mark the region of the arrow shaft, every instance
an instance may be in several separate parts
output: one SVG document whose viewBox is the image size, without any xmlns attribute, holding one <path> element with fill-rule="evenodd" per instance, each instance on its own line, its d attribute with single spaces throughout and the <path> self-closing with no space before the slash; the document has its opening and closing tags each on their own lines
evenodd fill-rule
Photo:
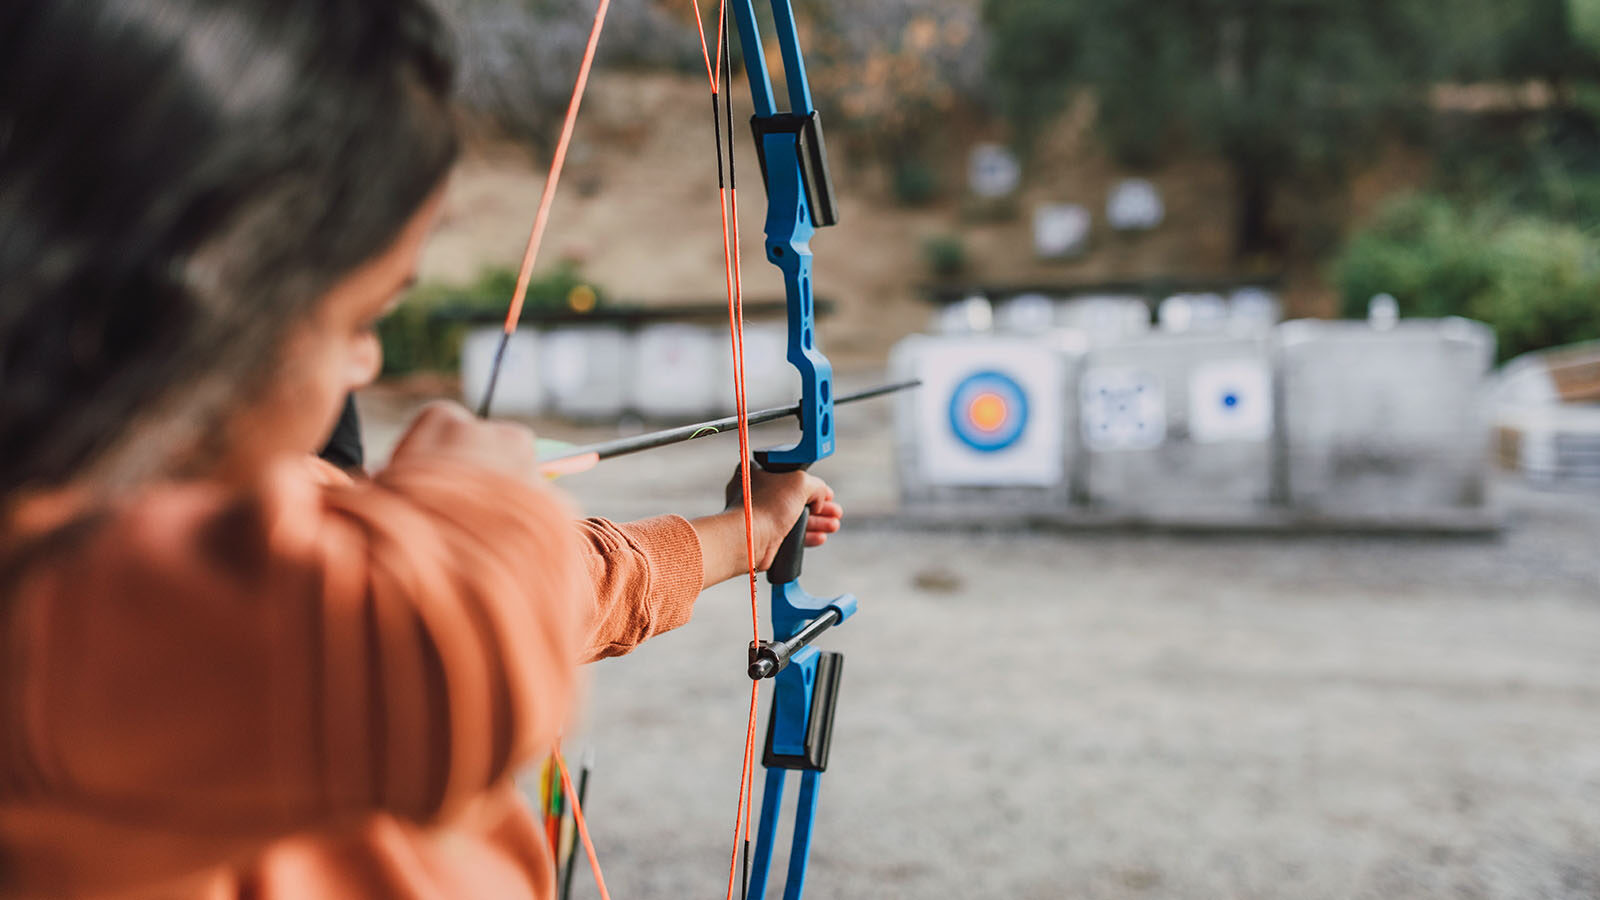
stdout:
<svg viewBox="0 0 1600 900">
<path fill-rule="evenodd" d="M 540 461 L 546 464 L 559 462 L 563 460 L 591 455 L 597 460 L 605 460 L 722 433 L 737 427 L 738 416 L 728 416 L 722 418 L 574 448 L 554 457 Z M 839 397 L 835 401 L 835 405 L 854 403 L 917 387 L 921 382 L 913 380 L 882 385 Z M 747 421 L 752 426 L 800 415 L 800 403 L 748 413 Z"/>
</svg>

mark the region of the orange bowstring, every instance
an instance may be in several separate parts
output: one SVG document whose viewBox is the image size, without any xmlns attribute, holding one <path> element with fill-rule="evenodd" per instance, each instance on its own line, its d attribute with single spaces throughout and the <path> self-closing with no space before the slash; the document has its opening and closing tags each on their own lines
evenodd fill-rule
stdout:
<svg viewBox="0 0 1600 900">
<path fill-rule="evenodd" d="M 750 591 L 753 641 L 760 640 L 759 601 L 754 550 L 750 463 L 751 459 L 743 334 L 744 330 L 736 184 L 732 180 L 733 167 L 731 133 L 729 139 L 728 181 L 724 183 L 720 123 L 716 102 L 724 87 L 731 90 L 731 83 L 723 86 L 721 79 L 727 47 L 727 3 L 721 0 L 719 7 L 715 62 L 709 48 L 698 3 L 691 0 L 712 96 L 714 132 L 718 135 L 717 153 L 720 207 L 730 330 L 730 348 L 733 359 L 734 388 L 740 453 L 740 473 Z M 738 803 L 726 893 L 727 900 L 732 900 L 737 879 L 740 841 L 748 842 L 753 804 L 753 775 L 754 747 L 760 686 L 758 681 L 752 681 Z"/>
<path fill-rule="evenodd" d="M 740 270 L 736 187 L 730 178 L 727 188 L 722 188 L 721 144 L 718 140 L 719 205 L 721 212 L 739 442 L 741 457 L 740 469 L 751 602 L 753 640 L 759 641 L 759 594 L 756 580 L 750 466 L 751 458 L 744 360 L 742 281 Z M 609 6 L 609 0 L 600 0 L 551 164 L 551 171 L 543 188 L 504 328 L 507 335 L 516 331 L 559 182 Z M 728 900 L 733 898 L 740 834 L 748 842 L 753 801 L 753 761 L 760 682 L 753 681 L 748 716 L 734 848 L 726 894 Z M 557 748 L 553 754 L 564 789 L 571 801 L 574 819 L 603 900 L 610 898 L 569 772 Z M 727 30 L 727 4 L 720 0 L 716 63 L 712 62 L 698 5 L 691 0 L 713 97 L 719 96 L 719 70 L 723 67 Z M 714 127 L 718 127 L 714 105 Z"/>
<path fill-rule="evenodd" d="M 554 198 L 573 134 L 580 105 L 594 61 L 610 0 L 600 0 L 590 32 L 576 82 L 566 111 L 548 177 L 543 187 L 533 224 L 520 266 L 516 285 L 504 326 L 505 334 L 511 334 L 516 330 L 529 288 L 533 270 L 549 219 Z"/>
<path fill-rule="evenodd" d="M 698 6 L 698 0 L 690 0 L 694 14 L 705 67 L 707 72 L 710 89 L 714 96 L 718 93 L 718 83 L 717 72 L 720 65 L 721 42 L 718 43 L 718 68 L 713 67 L 700 13 Z"/>
<path fill-rule="evenodd" d="M 519 269 L 518 279 L 505 321 L 504 330 L 507 335 L 514 333 L 520 318 L 543 237 L 548 224 L 554 198 L 574 132 L 577 116 L 595 58 L 599 40 L 611 0 L 599 0 L 577 77 L 564 117 L 562 127 L 552 159 L 549 174 L 542 190 L 534 221 Z M 602 900 L 611 900 L 579 800 L 562 757 L 558 743 L 552 750 L 552 756 L 559 771 L 563 790 L 570 801 L 575 824 L 588 858 Z"/>
<path fill-rule="evenodd" d="M 738 377 L 737 398 L 744 421 L 742 429 L 744 446 L 742 453 L 741 473 L 743 484 L 752 621 L 752 640 L 760 641 L 759 603 L 753 540 L 753 520 L 750 497 L 751 489 L 749 463 L 752 455 L 748 430 L 748 405 L 745 391 L 746 387 L 744 359 L 742 279 L 739 275 L 741 268 L 740 239 L 737 224 L 738 207 L 736 187 L 730 179 L 729 204 L 734 225 L 732 232 L 732 269 L 735 273 L 734 291 L 738 325 L 737 329 Z M 744 840 L 748 844 L 753 802 L 753 747 L 756 739 L 757 709 L 760 681 L 752 681 L 751 707 L 748 719 L 743 776 L 747 798 L 743 814 Z"/>
</svg>

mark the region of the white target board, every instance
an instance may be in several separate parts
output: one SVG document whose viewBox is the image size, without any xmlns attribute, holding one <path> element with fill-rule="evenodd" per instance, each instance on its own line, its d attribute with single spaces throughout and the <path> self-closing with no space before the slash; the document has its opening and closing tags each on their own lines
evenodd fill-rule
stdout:
<svg viewBox="0 0 1600 900">
<path fill-rule="evenodd" d="M 1151 372 L 1135 367 L 1108 366 L 1087 369 L 1080 383 L 1080 421 L 1084 442 L 1088 449 L 1095 452 L 1150 449 L 1159 446 L 1165 439 L 1167 417 L 1165 395 L 1160 377 Z"/>
<path fill-rule="evenodd" d="M 923 382 L 908 406 L 914 411 L 912 442 L 917 456 L 916 473 L 924 484 L 940 486 L 997 487 L 1050 487 L 1064 479 L 1065 361 L 1046 341 L 973 336 L 927 339 L 910 344 L 910 371 Z"/>
<path fill-rule="evenodd" d="M 801 391 L 798 371 L 787 360 L 787 327 L 785 322 L 746 323 L 743 339 L 747 405 L 753 410 L 786 405 L 795 401 Z M 724 327 L 717 330 L 719 363 L 717 381 L 720 386 L 713 409 L 730 414 L 734 410 L 733 373 L 733 360 L 728 329 Z"/>
<path fill-rule="evenodd" d="M 1087 251 L 1091 233 L 1092 218 L 1087 208 L 1077 204 L 1042 204 L 1034 210 L 1034 240 L 1036 255 L 1046 259 L 1059 259 L 1078 256 Z"/>
<path fill-rule="evenodd" d="M 560 415 L 586 420 L 611 420 L 621 415 L 626 407 L 626 394 L 632 370 L 630 366 L 632 337 L 618 327 L 603 325 L 556 328 L 542 336 L 539 370 L 546 387 L 550 406 Z"/>
<path fill-rule="evenodd" d="M 662 324 L 643 327 L 636 335 L 634 347 L 634 373 L 630 406 L 643 417 L 654 420 L 689 419 L 708 415 L 729 405 L 727 383 L 718 379 L 719 370 L 729 351 L 713 328 L 685 324 Z"/>
<path fill-rule="evenodd" d="M 493 411 L 500 414 L 533 416 L 542 413 L 545 397 L 540 376 L 540 344 L 538 335 L 529 329 L 519 328 L 507 343 L 495 390 Z M 461 354 L 461 384 L 464 403 L 475 409 L 480 406 L 488 385 L 503 335 L 501 327 L 485 327 L 471 330 L 464 339 Z"/>
<path fill-rule="evenodd" d="M 968 173 L 969 187 L 977 196 L 987 199 L 1000 199 L 1015 193 L 1021 181 L 1021 166 L 1015 154 L 1007 147 L 991 143 L 983 143 L 974 147 L 969 157 Z"/>
<path fill-rule="evenodd" d="M 1270 374 L 1265 362 L 1253 359 L 1212 360 L 1198 365 L 1192 371 L 1189 383 L 1189 428 L 1192 439 L 1200 443 L 1216 443 L 1236 441 L 1251 442 L 1267 441 L 1272 435 L 1273 411 Z"/>
</svg>

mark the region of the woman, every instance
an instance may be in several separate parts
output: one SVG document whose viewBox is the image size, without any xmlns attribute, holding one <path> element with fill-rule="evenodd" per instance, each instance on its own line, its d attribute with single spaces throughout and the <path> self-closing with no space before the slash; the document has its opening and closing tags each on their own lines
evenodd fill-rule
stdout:
<svg viewBox="0 0 1600 900">
<path fill-rule="evenodd" d="M 569 714 L 578 662 L 619 653 L 686 621 L 702 587 L 743 572 L 743 516 L 573 522 L 562 499 L 537 481 L 531 432 L 437 403 L 418 416 L 385 470 L 360 483 L 309 457 L 330 433 L 347 393 L 373 379 L 382 361 L 373 327 L 409 284 L 457 148 L 449 104 L 453 62 L 438 19 L 422 0 L 64 0 L 7 5 L 0 14 L 0 647 L 0 896 L 229 897 L 549 897 L 552 883 L 549 853 L 511 783 L 511 773 L 550 746 Z M 840 512 L 825 484 L 807 475 L 753 476 L 757 557 L 767 561 L 802 508 L 812 507 L 811 546 L 838 528 Z"/>
</svg>

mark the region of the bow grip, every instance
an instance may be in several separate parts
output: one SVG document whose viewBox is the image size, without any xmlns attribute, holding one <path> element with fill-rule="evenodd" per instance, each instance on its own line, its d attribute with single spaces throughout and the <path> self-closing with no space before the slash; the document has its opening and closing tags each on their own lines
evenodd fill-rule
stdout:
<svg viewBox="0 0 1600 900">
<path fill-rule="evenodd" d="M 802 509 L 800 516 L 783 540 L 767 573 L 768 583 L 776 585 L 791 583 L 797 581 L 801 574 L 804 554 L 806 529 L 809 517 L 809 509 Z M 808 470 L 810 464 L 777 463 L 770 461 L 767 451 L 757 451 L 754 455 L 756 462 L 764 471 L 778 473 Z"/>
</svg>

